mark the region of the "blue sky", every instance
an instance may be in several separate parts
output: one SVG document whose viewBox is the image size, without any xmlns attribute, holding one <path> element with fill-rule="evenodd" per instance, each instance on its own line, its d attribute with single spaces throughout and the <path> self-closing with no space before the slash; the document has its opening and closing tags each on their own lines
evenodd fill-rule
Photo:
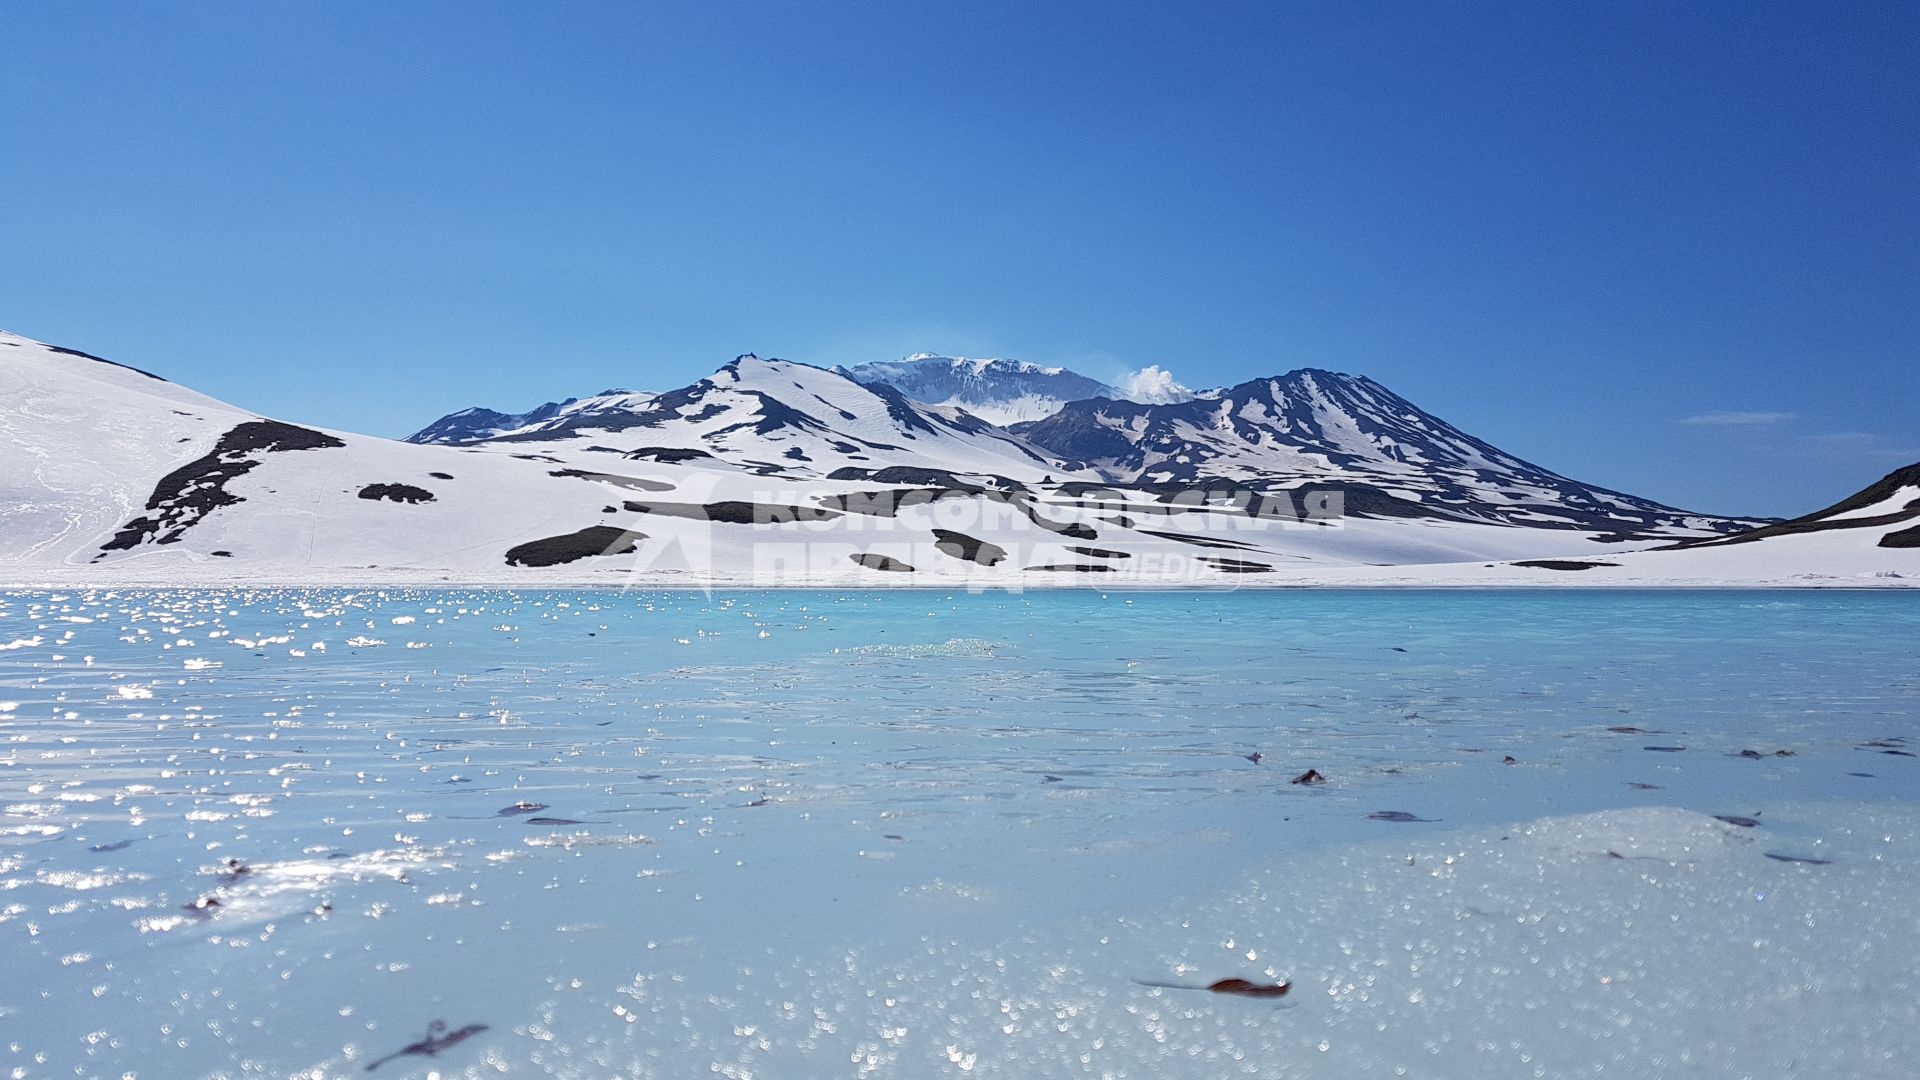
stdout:
<svg viewBox="0 0 1920 1080">
<path fill-rule="evenodd" d="M 469 403 L 512 409 L 612 386 L 683 386 L 744 350 L 831 365 L 929 350 L 1060 363 L 1102 378 L 1156 363 L 1198 387 L 1313 365 L 1364 373 L 1496 445 L 1578 478 L 1701 510 L 1785 514 L 1815 509 L 1920 456 L 1920 8 L 1900 3 L 972 4 L 8 4 L 0 12 L 0 327 L 136 364 L 249 408 L 334 427 L 398 436 Z"/>
</svg>

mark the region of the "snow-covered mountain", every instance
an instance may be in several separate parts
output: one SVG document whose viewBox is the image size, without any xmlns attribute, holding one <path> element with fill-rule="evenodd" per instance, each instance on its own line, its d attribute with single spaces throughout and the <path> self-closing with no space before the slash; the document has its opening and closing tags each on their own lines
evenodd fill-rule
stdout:
<svg viewBox="0 0 1920 1080">
<path fill-rule="evenodd" d="M 895 362 L 871 363 L 828 369 L 857 382 L 889 387 L 917 404 L 961 409 L 999 427 L 1044 418 L 1071 401 L 1099 397 L 1151 402 L 1185 401 L 1195 396 L 1152 367 L 1147 372 L 1161 378 L 1140 378 L 1132 389 L 1113 386 L 1063 368 L 1006 359 L 974 359 L 919 353 Z M 409 442 L 457 445 L 501 437 L 563 417 L 627 412 L 645 408 L 653 395 L 610 389 L 595 396 L 548 403 L 523 413 L 508 413 L 473 406 L 442 417 L 407 438 Z"/>
<path fill-rule="evenodd" d="M 1114 463 L 1134 444 L 1124 439 L 1098 468 L 1078 466 L 957 408 L 917 405 L 892 388 L 802 364 L 744 356 L 685 389 L 555 414 L 476 443 L 429 446 L 319 429 L 246 411 L 129 367 L 10 335 L 0 335 L 0 583 L 477 582 L 1012 585 L 1050 583 L 1193 585 L 1230 582 L 1535 583 L 1539 577 L 1631 582 L 1711 582 L 1719 565 L 1746 583 L 1790 583 L 1807 576 L 1879 585 L 1920 579 L 1920 549 L 1905 548 L 1920 501 L 1912 476 L 1824 513 L 1858 525 L 1760 535 L 1760 541 L 1669 551 L 1637 550 L 1753 524 L 1687 515 L 1563 480 L 1441 425 L 1375 388 L 1343 399 L 1328 389 L 1290 419 L 1276 396 L 1144 409 L 1227 409 L 1249 427 L 1235 442 L 1191 417 L 1169 428 L 1209 452 L 1193 483 L 1141 482 Z M 1120 403 L 1102 401 L 1081 412 L 1108 416 Z"/>
<path fill-rule="evenodd" d="M 1289 487 L 1309 482 L 1333 482 L 1430 512 L 1553 528 L 1589 528 L 1640 536 L 1671 530 L 1736 531 L 1742 524 L 1677 510 L 1661 504 L 1571 480 L 1505 452 L 1450 425 L 1368 378 L 1316 369 L 1301 369 L 1236 385 L 1211 398 L 1155 406 L 1101 399 L 1069 403 L 1049 418 L 1014 427 L 1030 441 L 1113 480 L 1153 484 L 1234 483 Z"/>
<path fill-rule="evenodd" d="M 855 478 L 886 469 L 907 469 L 1034 482 L 1055 473 L 1067 478 L 1092 478 L 1054 456 L 1041 453 L 1020 438 L 961 409 L 918 404 L 884 383 L 861 383 L 837 371 L 747 353 L 689 387 L 652 396 L 634 406 L 573 410 L 491 439 L 489 443 L 537 446 L 547 453 L 611 452 L 635 459 L 682 461 L 705 457 L 760 474 L 807 478 Z"/>
<path fill-rule="evenodd" d="M 571 398 L 558 402 L 549 402 L 523 413 L 504 413 L 481 407 L 471 407 L 444 416 L 404 440 L 409 443 L 455 445 L 482 441 L 518 431 L 559 418 L 604 413 L 628 412 L 645 407 L 655 395 L 623 389 L 610 389 L 588 398 Z"/>
<path fill-rule="evenodd" d="M 457 444 L 491 438 L 553 417 L 562 408 L 578 400 L 570 398 L 563 402 L 548 402 L 524 413 L 505 413 L 477 406 L 464 409 L 444 416 L 409 436 L 404 441 L 417 444 Z"/>
<path fill-rule="evenodd" d="M 1150 403 L 1167 403 L 1218 394 L 1218 390 L 1196 393 L 1181 387 L 1156 366 L 1136 374 L 1129 387 L 1116 387 L 1062 368 L 1006 359 L 959 358 L 920 352 L 898 361 L 833 367 L 829 370 L 860 383 L 888 386 L 917 404 L 958 408 L 1000 427 L 1048 417 L 1070 401 L 1101 397 Z M 655 395 L 610 389 L 590 397 L 547 403 L 523 413 L 508 413 L 473 406 L 442 417 L 407 438 L 407 442 L 457 445 L 497 438 L 563 417 L 628 412 L 643 409 Z"/>
<path fill-rule="evenodd" d="M 858 381 L 888 385 L 918 403 L 958 407 L 995 424 L 1004 425 L 1041 419 L 1054 413 L 1068 402 L 1093 398 L 1127 399 L 1126 391 L 1059 367 L 1048 367 L 1016 360 L 949 357 L 922 352 L 896 362 L 876 362 L 835 369 Z"/>
</svg>

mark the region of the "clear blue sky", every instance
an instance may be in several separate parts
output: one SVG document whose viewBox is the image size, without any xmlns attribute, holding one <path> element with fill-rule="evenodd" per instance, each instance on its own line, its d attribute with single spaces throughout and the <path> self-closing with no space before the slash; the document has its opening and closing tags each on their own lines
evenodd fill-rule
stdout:
<svg viewBox="0 0 1920 1080">
<path fill-rule="evenodd" d="M 1364 373 L 1495 444 L 1576 477 L 1703 510 L 1786 514 L 1812 510 L 1920 454 L 1920 8 L 1910 3 L 1033 3 L 1003 4 L 10 3 L 0 10 L 0 327 L 134 363 L 251 409 L 333 427 L 398 436 L 469 403 L 511 409 L 616 385 L 655 390 L 687 384 L 743 350 L 824 364 L 886 359 L 919 349 L 1059 362 L 1102 378 L 1152 363 L 1199 387 L 1311 365 Z"/>
</svg>

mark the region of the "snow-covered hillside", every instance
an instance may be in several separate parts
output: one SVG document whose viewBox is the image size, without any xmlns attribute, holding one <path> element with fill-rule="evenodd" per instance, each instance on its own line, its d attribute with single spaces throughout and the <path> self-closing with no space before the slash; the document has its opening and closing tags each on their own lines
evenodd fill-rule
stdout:
<svg viewBox="0 0 1920 1080">
<path fill-rule="evenodd" d="M 1755 541 L 1671 551 L 1634 551 L 1733 527 L 1720 519 L 1663 518 L 1631 499 L 1592 519 L 1541 503 L 1502 516 L 1476 488 L 1469 504 L 1455 502 L 1462 462 L 1448 461 L 1438 481 L 1422 481 L 1407 436 L 1395 441 L 1408 455 L 1395 487 L 1362 470 L 1358 453 L 1256 483 L 1150 484 L 1105 482 L 962 410 L 916 405 L 896 391 L 802 364 L 744 356 L 690 387 L 603 410 L 568 410 L 479 444 L 420 445 L 309 427 L 248 412 L 128 367 L 9 335 L 0 342 L 0 584 L 550 582 L 664 585 L 1135 585 L 1660 582 L 1708 578 L 1723 564 L 1751 583 L 1794 583 L 1807 573 L 1871 585 L 1920 580 L 1920 549 L 1872 546 L 1883 535 L 1900 536 L 1920 494 L 1908 482 L 1827 515 L 1870 525 L 1763 536 Z M 1456 432 L 1446 452 L 1483 458 L 1484 491 L 1565 493 Z"/>
<path fill-rule="evenodd" d="M 1815 513 L 1722 538 L 1688 541 L 1676 546 L 1683 549 L 1718 548 L 1798 537 L 1825 536 L 1845 542 L 1870 543 L 1879 548 L 1920 549 L 1920 463 L 1894 471 L 1851 497 Z"/>
<path fill-rule="evenodd" d="M 157 478 L 206 452 L 230 428 L 253 417 L 228 405 L 146 373 L 84 354 L 0 332 L 0 565 L 22 565 L 91 557 L 92 548 L 142 511 Z"/>
<path fill-rule="evenodd" d="M 1920 462 L 1897 470 L 1842 502 L 1812 514 L 1734 534 L 1596 556 L 1511 559 L 1489 562 L 1463 560 L 1424 565 L 1284 567 L 1285 583 L 1342 586 L 1368 586 L 1755 587 L 1872 588 L 1920 587 Z"/>
<path fill-rule="evenodd" d="M 506 454 L 482 454 L 314 429 L 257 416 L 151 375 L 12 335 L 0 337 L 0 580 L 31 580 L 50 571 L 85 569 L 98 576 L 295 577 L 369 568 L 445 568 L 496 564 L 506 547 L 597 519 L 605 497 L 577 481 L 554 477 L 549 464 Z"/>
</svg>

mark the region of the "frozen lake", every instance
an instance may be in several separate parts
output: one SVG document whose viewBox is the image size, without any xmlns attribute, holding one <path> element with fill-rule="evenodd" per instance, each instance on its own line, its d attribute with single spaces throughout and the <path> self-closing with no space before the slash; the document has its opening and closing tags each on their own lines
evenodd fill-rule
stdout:
<svg viewBox="0 0 1920 1080">
<path fill-rule="evenodd" d="M 10 1076 L 376 1075 L 640 1077 L 1009 1076 L 1219 1077 L 1910 1076 L 1920 1041 L 1920 596 L 1896 593 L 1766 592 L 728 593 L 454 590 L 0 593 L 0 1064 Z M 1225 980 L 1292 984 L 1279 1001 L 1141 985 Z M 438 1054 L 402 1052 L 445 1023 Z"/>
</svg>

